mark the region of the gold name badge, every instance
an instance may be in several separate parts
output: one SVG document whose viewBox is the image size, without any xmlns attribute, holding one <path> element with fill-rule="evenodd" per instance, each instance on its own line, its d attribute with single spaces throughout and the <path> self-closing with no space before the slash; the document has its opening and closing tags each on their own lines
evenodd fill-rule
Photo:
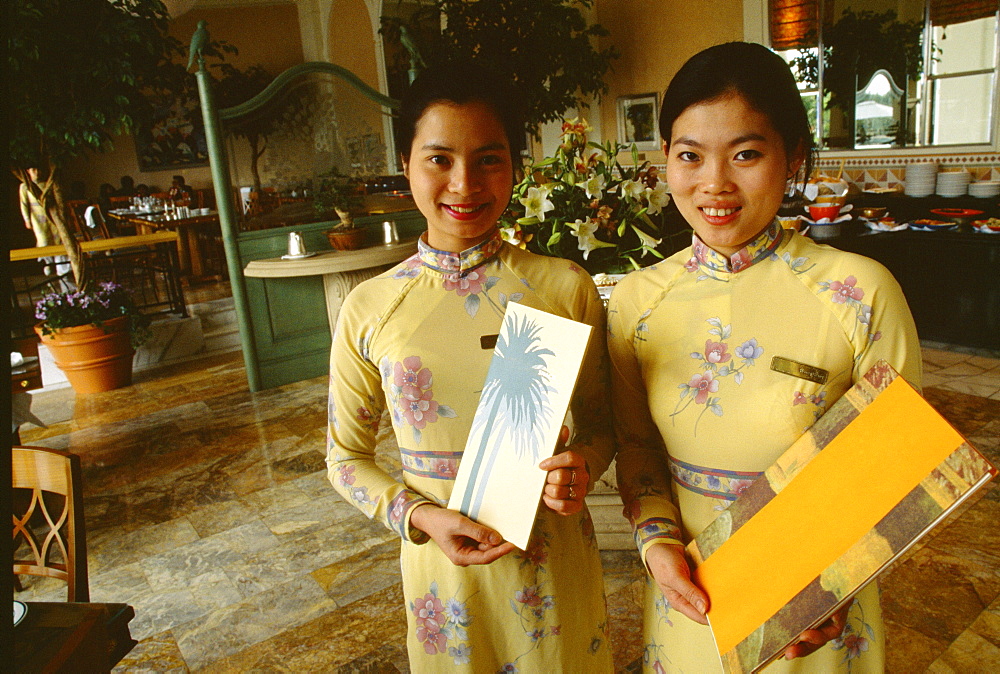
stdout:
<svg viewBox="0 0 1000 674">
<path fill-rule="evenodd" d="M 491 335 L 487 335 L 481 336 L 480 340 L 481 344 L 481 348 L 485 350 L 493 350 L 498 342 L 499 334 L 495 334 Z"/>
<path fill-rule="evenodd" d="M 827 382 L 829 375 L 828 371 L 783 357 L 775 356 L 771 359 L 770 369 L 785 374 L 803 379 L 823 385 Z"/>
</svg>

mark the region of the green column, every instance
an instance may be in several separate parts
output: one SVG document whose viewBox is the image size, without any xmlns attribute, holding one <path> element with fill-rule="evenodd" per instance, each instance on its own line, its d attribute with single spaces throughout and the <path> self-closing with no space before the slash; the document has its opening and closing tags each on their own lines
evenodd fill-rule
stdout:
<svg viewBox="0 0 1000 674">
<path fill-rule="evenodd" d="M 240 258 L 237 239 L 236 219 L 233 207 L 232 187 L 228 161 L 221 134 L 221 126 L 214 102 L 211 77 L 205 67 L 204 58 L 199 54 L 196 75 L 213 182 L 227 264 L 239 327 L 239 332 L 250 392 L 261 390 L 256 348 L 252 327 L 242 262 Z"/>
</svg>

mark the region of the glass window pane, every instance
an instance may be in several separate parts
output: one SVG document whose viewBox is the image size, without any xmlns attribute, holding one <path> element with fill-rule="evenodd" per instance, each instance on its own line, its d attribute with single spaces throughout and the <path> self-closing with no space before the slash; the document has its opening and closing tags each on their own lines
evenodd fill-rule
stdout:
<svg viewBox="0 0 1000 674">
<path fill-rule="evenodd" d="M 933 42 L 935 53 L 932 68 L 934 74 L 946 74 L 994 68 L 996 17 L 990 17 L 946 26 L 935 26 L 933 30 Z"/>
<path fill-rule="evenodd" d="M 991 122 L 990 115 L 993 74 L 981 74 L 936 80 L 933 85 L 933 118 L 932 143 L 937 144 L 989 143 Z"/>
</svg>

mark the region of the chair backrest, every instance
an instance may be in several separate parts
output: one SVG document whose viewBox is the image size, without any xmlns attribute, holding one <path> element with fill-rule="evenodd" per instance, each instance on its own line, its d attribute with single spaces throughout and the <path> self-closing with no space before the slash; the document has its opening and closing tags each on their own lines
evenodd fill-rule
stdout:
<svg viewBox="0 0 1000 674">
<path fill-rule="evenodd" d="M 86 200 L 70 200 L 65 202 L 67 219 L 67 224 L 70 225 L 71 232 L 78 241 L 88 241 L 93 239 L 92 234 L 88 229 L 84 220 L 84 214 L 85 210 L 91 203 Z"/>
<path fill-rule="evenodd" d="M 12 472 L 14 493 L 13 532 L 13 574 L 51 577 L 68 581 L 68 601 L 89 602 L 89 582 L 88 577 L 80 460 L 78 456 L 68 452 L 47 448 L 14 446 L 12 450 Z"/>
</svg>

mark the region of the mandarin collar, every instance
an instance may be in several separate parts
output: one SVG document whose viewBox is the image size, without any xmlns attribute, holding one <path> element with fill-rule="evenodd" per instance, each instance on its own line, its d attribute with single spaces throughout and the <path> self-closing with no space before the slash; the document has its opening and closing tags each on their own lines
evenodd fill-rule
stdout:
<svg viewBox="0 0 1000 674">
<path fill-rule="evenodd" d="M 769 256 L 781 243 L 783 239 L 783 229 L 776 218 L 767 228 L 745 246 L 731 256 L 727 256 L 714 250 L 705 244 L 695 233 L 692 237 L 692 244 L 693 256 L 698 263 L 715 271 L 736 273 L 744 270 Z"/>
<path fill-rule="evenodd" d="M 496 256 L 503 242 L 500 230 L 496 229 L 489 238 L 478 244 L 459 253 L 437 250 L 426 244 L 426 233 L 418 239 L 418 257 L 423 264 L 432 270 L 440 272 L 448 276 L 460 276 L 480 266 Z"/>
</svg>

